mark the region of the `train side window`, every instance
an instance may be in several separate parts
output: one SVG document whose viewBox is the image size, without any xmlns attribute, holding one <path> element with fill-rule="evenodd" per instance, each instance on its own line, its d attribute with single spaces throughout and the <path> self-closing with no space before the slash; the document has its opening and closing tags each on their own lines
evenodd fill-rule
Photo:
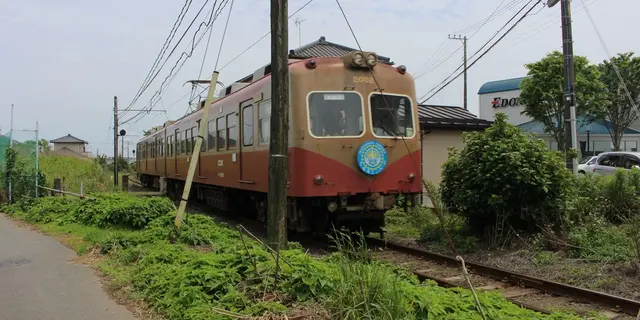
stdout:
<svg viewBox="0 0 640 320">
<path fill-rule="evenodd" d="M 243 108 L 242 114 L 243 126 L 242 132 L 243 138 L 243 146 L 249 146 L 253 145 L 254 130 L 253 129 L 253 107 L 254 106 L 250 105 Z"/>
<path fill-rule="evenodd" d="M 206 135 L 203 135 L 201 144 L 200 151 L 201 153 L 207 151 L 207 147 L 206 142 L 207 144 Z M 195 136 L 197 140 L 198 135 L 199 137 L 200 127 L 200 120 L 197 121 L 197 127 L 194 136 Z"/>
<path fill-rule="evenodd" d="M 236 112 L 231 114 L 227 115 L 227 137 L 228 149 L 235 149 L 237 145 L 237 116 Z"/>
<path fill-rule="evenodd" d="M 226 138 L 226 127 L 225 118 L 221 117 L 217 119 L 217 150 L 224 150 L 225 146 L 226 146 L 225 142 Z"/>
<path fill-rule="evenodd" d="M 210 151 L 215 149 L 216 141 L 216 125 L 215 120 L 212 120 L 208 122 L 208 132 L 207 149 Z"/>
<path fill-rule="evenodd" d="M 165 138 L 161 138 L 160 141 L 160 157 L 164 157 L 165 153 L 164 155 L 165 145 Z"/>
<path fill-rule="evenodd" d="M 175 140 L 176 146 L 176 154 L 179 155 L 183 154 L 183 147 L 182 132 L 180 132 L 176 131 L 176 142 Z"/>
<path fill-rule="evenodd" d="M 197 129 L 196 127 L 192 127 L 191 130 L 191 140 L 192 150 L 195 151 L 195 139 L 197 138 L 198 132 L 197 134 Z"/>
<path fill-rule="evenodd" d="M 191 154 L 192 149 L 190 141 L 190 129 L 186 129 L 184 132 L 184 138 L 183 136 L 185 148 L 184 153 L 187 154 Z"/>
<path fill-rule="evenodd" d="M 266 100 L 268 101 L 261 102 L 258 107 L 258 117 L 259 145 L 268 145 L 270 142 L 270 127 L 271 105 L 271 100 Z"/>
</svg>

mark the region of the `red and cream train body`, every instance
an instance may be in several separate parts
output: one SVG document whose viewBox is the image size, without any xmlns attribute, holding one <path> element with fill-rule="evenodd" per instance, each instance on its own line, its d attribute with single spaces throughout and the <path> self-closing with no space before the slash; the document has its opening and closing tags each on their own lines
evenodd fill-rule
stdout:
<svg viewBox="0 0 640 320">
<path fill-rule="evenodd" d="M 384 212 L 394 205 L 400 193 L 415 199 L 421 190 L 420 163 L 421 156 L 414 82 L 403 66 L 397 67 L 379 63 L 376 54 L 353 52 L 343 57 L 290 60 L 289 67 L 290 76 L 288 213 L 288 229 L 298 231 L 322 231 L 329 225 L 362 228 L 365 232 L 378 231 L 384 224 Z M 200 122 L 203 108 L 173 123 L 169 123 L 139 141 L 137 148 L 137 169 L 142 183 L 158 187 L 165 182 L 168 195 L 177 198 L 181 195 L 199 125 L 207 125 L 207 134 L 203 143 L 194 177 L 191 196 L 215 208 L 254 213 L 261 220 L 266 217 L 267 206 L 271 92 L 271 78 L 268 66 L 225 89 L 225 95 L 216 99 L 210 106 L 208 120 Z"/>
</svg>

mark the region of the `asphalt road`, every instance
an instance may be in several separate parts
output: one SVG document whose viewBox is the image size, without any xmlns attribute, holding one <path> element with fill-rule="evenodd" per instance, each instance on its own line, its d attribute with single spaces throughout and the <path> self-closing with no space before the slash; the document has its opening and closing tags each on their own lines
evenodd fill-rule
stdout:
<svg viewBox="0 0 640 320">
<path fill-rule="evenodd" d="M 137 319 L 123 306 L 119 305 L 104 292 L 99 279 L 90 268 L 70 262 L 76 256 L 75 252 L 67 248 L 54 239 L 17 225 L 0 213 L 0 320 L 97 320 L 116 319 L 121 320 Z"/>
</svg>

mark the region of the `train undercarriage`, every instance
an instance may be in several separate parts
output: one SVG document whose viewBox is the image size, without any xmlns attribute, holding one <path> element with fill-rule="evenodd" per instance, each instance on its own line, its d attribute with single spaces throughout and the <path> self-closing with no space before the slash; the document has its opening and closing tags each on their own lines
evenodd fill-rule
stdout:
<svg viewBox="0 0 640 320">
<path fill-rule="evenodd" d="M 396 204 L 398 194 L 361 193 L 353 195 L 343 195 L 331 197 L 289 197 L 287 208 L 287 227 L 289 231 L 300 233 L 312 233 L 316 235 L 323 235 L 328 231 L 334 229 L 347 229 L 351 231 L 361 231 L 366 235 L 373 232 L 384 236 L 385 212 Z M 244 216 L 266 223 L 268 209 L 266 193 L 258 192 L 201 184 L 193 182 L 189 198 L 214 209 L 226 212 L 240 213 Z M 179 200 L 182 196 L 185 182 L 180 180 L 168 179 L 147 175 L 140 175 L 140 182 L 148 187 L 165 191 L 168 197 L 173 200 Z M 410 194 L 411 201 L 403 203 L 417 204 L 417 194 Z"/>
</svg>

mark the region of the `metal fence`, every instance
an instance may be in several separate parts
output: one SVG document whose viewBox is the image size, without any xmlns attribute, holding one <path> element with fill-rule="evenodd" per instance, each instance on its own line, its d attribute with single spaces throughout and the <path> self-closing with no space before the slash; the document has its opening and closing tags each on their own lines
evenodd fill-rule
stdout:
<svg viewBox="0 0 640 320">
<path fill-rule="evenodd" d="M 8 133 L 0 134 L 0 202 L 10 201 L 27 196 L 32 197 L 38 195 L 37 181 L 41 180 L 43 176 L 39 175 L 38 160 L 40 146 L 38 142 L 38 132 L 36 123 L 36 128 L 32 129 L 26 129 L 14 130 Z"/>
</svg>

